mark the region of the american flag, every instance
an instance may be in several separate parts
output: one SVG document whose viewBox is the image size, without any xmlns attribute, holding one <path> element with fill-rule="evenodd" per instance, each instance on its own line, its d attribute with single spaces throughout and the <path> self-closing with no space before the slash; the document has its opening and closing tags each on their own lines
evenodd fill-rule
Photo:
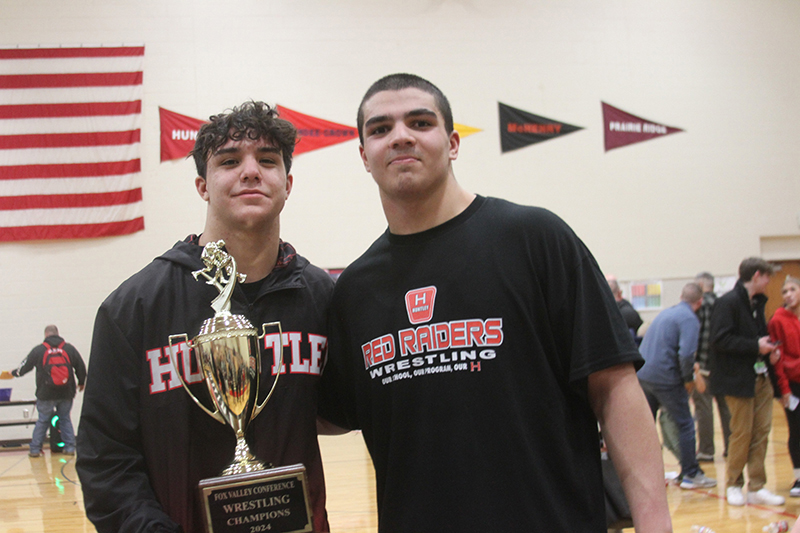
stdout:
<svg viewBox="0 0 800 533">
<path fill-rule="evenodd" d="M 142 87 L 144 46 L 93 47 L 0 48 L 0 241 L 83 238 L 129 234 L 144 229 L 142 200 L 140 151 Z"/>
</svg>

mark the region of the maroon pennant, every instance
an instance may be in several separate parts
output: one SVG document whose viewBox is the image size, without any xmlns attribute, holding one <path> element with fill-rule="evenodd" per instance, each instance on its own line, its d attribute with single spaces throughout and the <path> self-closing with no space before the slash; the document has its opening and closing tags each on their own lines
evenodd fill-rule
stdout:
<svg viewBox="0 0 800 533">
<path fill-rule="evenodd" d="M 605 151 L 675 133 L 685 131 L 679 128 L 667 126 L 641 118 L 623 111 L 601 101 L 603 111 L 605 142 Z"/>
</svg>

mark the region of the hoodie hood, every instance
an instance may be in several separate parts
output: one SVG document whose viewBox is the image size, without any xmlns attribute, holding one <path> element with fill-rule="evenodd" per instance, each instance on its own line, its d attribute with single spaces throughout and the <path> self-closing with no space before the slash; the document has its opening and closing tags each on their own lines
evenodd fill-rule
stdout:
<svg viewBox="0 0 800 533">
<path fill-rule="evenodd" d="M 303 274 L 309 263 L 305 258 L 297 254 L 293 246 L 288 242 L 280 241 L 278 258 L 275 266 L 265 280 L 259 292 L 259 296 L 277 289 L 294 288 L 304 288 L 306 284 Z M 205 266 L 202 259 L 203 247 L 198 244 L 198 235 L 189 235 L 185 240 L 176 242 L 174 246 L 156 259 L 171 262 L 191 271 L 202 270 Z M 250 282 L 255 282 L 260 280 L 246 280 Z"/>
</svg>

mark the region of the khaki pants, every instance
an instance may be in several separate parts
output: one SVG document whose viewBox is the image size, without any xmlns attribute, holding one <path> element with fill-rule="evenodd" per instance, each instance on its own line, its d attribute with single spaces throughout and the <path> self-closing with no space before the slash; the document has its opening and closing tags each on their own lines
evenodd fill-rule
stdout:
<svg viewBox="0 0 800 533">
<path fill-rule="evenodd" d="M 756 377 L 755 398 L 748 398 L 729 396 L 724 397 L 731 413 L 730 427 L 731 431 L 726 465 L 727 475 L 727 487 L 743 487 L 744 483 L 743 470 L 747 466 L 748 484 L 748 492 L 759 491 L 766 484 L 765 460 L 772 419 L 773 389 L 769 378 L 764 374 Z"/>
</svg>

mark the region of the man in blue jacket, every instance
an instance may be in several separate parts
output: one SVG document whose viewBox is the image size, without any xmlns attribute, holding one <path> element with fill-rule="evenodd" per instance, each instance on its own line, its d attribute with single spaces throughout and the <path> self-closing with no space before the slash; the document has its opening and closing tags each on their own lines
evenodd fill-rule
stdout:
<svg viewBox="0 0 800 533">
<path fill-rule="evenodd" d="M 716 480 L 706 477 L 700 468 L 695 453 L 695 428 L 689 405 L 689 394 L 694 388 L 693 364 L 698 342 L 700 323 L 695 313 L 702 304 L 702 290 L 696 283 L 688 283 L 682 290 L 680 303 L 660 313 L 648 328 L 639 350 L 646 362 L 637 374 L 654 416 L 661 406 L 667 411 L 678 427 L 681 468 L 681 488 L 687 489 L 716 486 Z"/>
</svg>

